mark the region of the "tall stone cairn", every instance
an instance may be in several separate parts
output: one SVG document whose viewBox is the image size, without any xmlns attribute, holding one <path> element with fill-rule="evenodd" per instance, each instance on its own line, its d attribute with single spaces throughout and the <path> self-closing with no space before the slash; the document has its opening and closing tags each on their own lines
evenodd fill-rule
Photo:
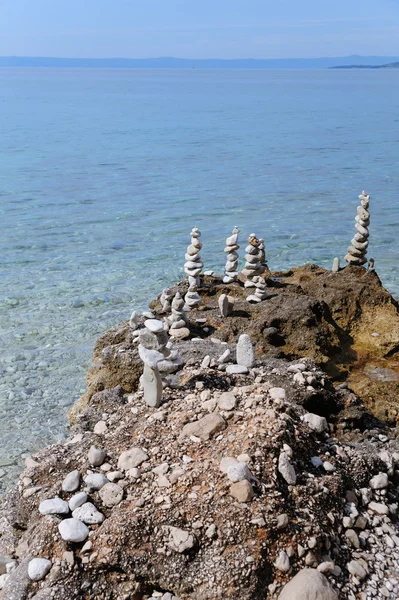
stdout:
<svg viewBox="0 0 399 600">
<path fill-rule="evenodd" d="M 202 271 L 203 265 L 199 252 L 202 247 L 202 245 L 199 239 L 201 234 L 197 227 L 194 227 L 191 232 L 191 244 L 187 248 L 185 259 L 184 271 L 188 276 L 189 286 L 200 286 L 200 275 Z"/>
<path fill-rule="evenodd" d="M 239 229 L 235 225 L 231 236 L 226 239 L 226 246 L 223 252 L 227 253 L 226 260 L 225 273 L 223 279 L 223 283 L 227 284 L 236 281 L 238 277 L 238 273 L 237 269 L 238 265 L 238 255 L 237 250 L 239 249 L 238 240 Z"/>
<path fill-rule="evenodd" d="M 171 316 L 167 317 L 166 320 L 169 327 L 169 333 L 173 338 L 178 339 L 184 339 L 190 336 L 190 331 L 187 326 L 186 314 L 184 311 L 185 302 L 181 296 L 179 292 L 177 292 L 171 304 Z"/>
<path fill-rule="evenodd" d="M 261 255 L 261 251 L 259 247 L 261 243 L 254 233 L 251 233 L 248 239 L 248 245 L 245 250 L 246 252 L 245 257 L 246 263 L 241 273 L 246 279 L 244 286 L 246 288 L 256 287 L 252 278 L 263 273 L 264 269 L 260 261 Z"/>
<path fill-rule="evenodd" d="M 361 205 L 357 207 L 357 215 L 355 218 L 356 223 L 355 227 L 357 232 L 351 241 L 351 245 L 348 248 L 348 253 L 345 257 L 346 262 L 351 265 L 364 265 L 367 261 L 366 255 L 368 245 L 370 217 L 369 209 L 370 197 L 364 190 L 359 196 Z"/>
</svg>

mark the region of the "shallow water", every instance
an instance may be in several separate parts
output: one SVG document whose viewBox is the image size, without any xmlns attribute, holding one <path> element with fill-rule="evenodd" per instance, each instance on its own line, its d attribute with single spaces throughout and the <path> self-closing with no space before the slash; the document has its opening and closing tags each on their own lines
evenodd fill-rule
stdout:
<svg viewBox="0 0 399 600">
<path fill-rule="evenodd" d="M 329 268 L 335 255 L 343 257 L 352 235 L 358 195 L 365 188 L 372 196 L 371 254 L 383 283 L 395 294 L 399 294 L 398 272 L 399 176 L 399 118 L 397 114 L 399 74 L 396 70 L 354 71 L 209 71 L 0 69 L 0 233 L 1 255 L 0 280 L 0 484 L 4 489 L 15 476 L 24 454 L 65 435 L 65 410 L 84 391 L 86 371 L 95 339 L 101 332 L 128 317 L 133 308 L 143 308 L 154 293 L 181 277 L 185 250 L 193 224 L 202 230 L 204 266 L 222 271 L 224 241 L 236 223 L 246 236 L 253 231 L 265 240 L 270 267 L 274 270 L 313 261 Z"/>
</svg>

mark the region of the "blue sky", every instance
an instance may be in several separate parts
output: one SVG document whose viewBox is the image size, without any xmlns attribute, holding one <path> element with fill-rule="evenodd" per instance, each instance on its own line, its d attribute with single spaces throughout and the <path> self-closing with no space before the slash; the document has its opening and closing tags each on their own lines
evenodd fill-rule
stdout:
<svg viewBox="0 0 399 600">
<path fill-rule="evenodd" d="M 399 0 L 129 0 L 0 0 L 0 55 L 76 57 L 122 57 L 137 58 L 167 56 L 176 56 L 186 58 L 265 58 L 342 56 L 351 54 L 374 55 L 399 55 Z"/>
</svg>

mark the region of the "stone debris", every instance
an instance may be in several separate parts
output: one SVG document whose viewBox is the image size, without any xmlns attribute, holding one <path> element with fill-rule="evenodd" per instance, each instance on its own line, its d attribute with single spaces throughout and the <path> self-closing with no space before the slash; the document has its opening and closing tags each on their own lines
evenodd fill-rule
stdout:
<svg viewBox="0 0 399 600">
<path fill-rule="evenodd" d="M 238 242 L 238 238 L 239 230 L 237 226 L 235 226 L 232 232 L 232 235 L 226 239 L 226 246 L 223 252 L 227 253 L 225 271 L 223 279 L 223 283 L 227 284 L 232 283 L 237 280 L 238 276 L 238 252 L 239 247 Z"/>
<path fill-rule="evenodd" d="M 264 266 L 261 264 L 260 259 L 262 255 L 260 257 L 260 252 L 259 247 L 261 243 L 254 233 L 251 233 L 248 239 L 248 245 L 245 250 L 245 258 L 246 262 L 241 274 L 245 279 L 244 287 L 251 288 L 255 287 L 255 283 L 253 282 L 253 278 L 258 275 L 264 272 Z"/>
<path fill-rule="evenodd" d="M 215 435 L 226 428 L 226 422 L 219 414 L 209 414 L 194 422 L 188 424 L 183 427 L 182 436 L 188 436 L 186 437 L 194 436 L 206 441 L 210 439 Z"/>
<path fill-rule="evenodd" d="M 364 191 L 359 196 L 361 203 L 361 205 L 357 207 L 357 216 L 355 217 L 356 223 L 355 227 L 357 232 L 351 242 L 351 244 L 348 249 L 348 253 L 345 257 L 345 261 L 351 265 L 364 265 L 367 261 L 366 255 L 369 242 L 368 240 L 369 236 L 370 215 L 369 210 L 370 196 Z"/>
<path fill-rule="evenodd" d="M 101 473 L 89 473 L 84 479 L 84 481 L 86 485 L 89 490 L 99 490 L 105 485 L 108 483 L 108 479 Z"/>
<path fill-rule="evenodd" d="M 230 495 L 240 502 L 243 503 L 247 503 L 251 501 L 254 496 L 254 492 L 251 484 L 248 480 L 244 480 L 232 484 L 230 487 Z"/>
<path fill-rule="evenodd" d="M 101 523 L 104 519 L 104 515 L 98 511 L 96 507 L 90 502 L 87 502 L 74 510 L 72 514 L 73 518 L 83 522 L 83 523 L 91 525 Z"/>
<path fill-rule="evenodd" d="M 296 475 L 295 470 L 293 466 L 290 461 L 288 454 L 285 452 L 281 452 L 279 456 L 278 465 L 278 469 L 280 473 L 285 480 L 289 485 L 296 485 Z"/>
</svg>

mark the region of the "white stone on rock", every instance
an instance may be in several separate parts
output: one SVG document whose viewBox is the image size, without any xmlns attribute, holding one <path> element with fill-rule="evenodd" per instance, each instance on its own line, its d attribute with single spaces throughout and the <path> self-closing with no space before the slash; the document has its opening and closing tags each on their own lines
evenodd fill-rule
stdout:
<svg viewBox="0 0 399 600">
<path fill-rule="evenodd" d="M 79 487 L 80 483 L 80 473 L 77 469 L 67 474 L 62 483 L 62 490 L 66 492 L 72 492 L 76 491 Z"/>
<path fill-rule="evenodd" d="M 223 473 L 227 474 L 228 470 L 229 467 L 235 465 L 239 462 L 236 458 L 232 457 L 223 457 L 221 460 L 220 465 L 220 469 Z"/>
<path fill-rule="evenodd" d="M 218 299 L 218 304 L 221 316 L 224 318 L 228 316 L 229 308 L 229 303 L 228 296 L 225 294 L 221 294 L 219 298 Z"/>
<path fill-rule="evenodd" d="M 228 362 L 229 361 L 231 356 L 231 352 L 229 348 L 225 350 L 225 351 L 218 359 L 218 363 L 220 364 L 224 364 Z"/>
<path fill-rule="evenodd" d="M 284 587 L 277 600 L 338 600 L 338 594 L 336 593 L 326 577 L 316 569 L 305 568 L 299 571 Z"/>
<path fill-rule="evenodd" d="M 222 393 L 218 401 L 218 405 L 221 410 L 227 411 L 234 410 L 237 404 L 237 400 L 235 396 L 232 392 L 225 392 L 223 393 Z"/>
<path fill-rule="evenodd" d="M 88 537 L 89 533 L 89 528 L 80 520 L 73 518 L 62 520 L 58 527 L 61 536 L 64 541 L 74 542 L 76 543 L 84 541 Z"/>
<path fill-rule="evenodd" d="M 239 337 L 236 348 L 236 356 L 237 364 L 245 366 L 249 368 L 253 367 L 255 360 L 254 348 L 250 336 L 247 334 L 241 334 Z"/>
<path fill-rule="evenodd" d="M 84 504 L 87 500 L 87 493 L 85 492 L 80 492 L 71 497 L 71 498 L 68 503 L 69 505 L 70 510 L 73 511 L 77 508 Z"/>
<path fill-rule="evenodd" d="M 379 474 L 375 476 L 370 480 L 369 484 L 371 489 L 376 490 L 384 489 L 384 488 L 388 487 L 389 483 L 388 477 L 386 473 L 379 473 Z"/>
<path fill-rule="evenodd" d="M 179 553 L 182 553 L 194 547 L 195 543 L 195 537 L 188 532 L 179 528 L 172 526 L 163 526 L 163 528 L 169 535 L 168 546 L 173 550 Z"/>
<path fill-rule="evenodd" d="M 226 428 L 226 421 L 218 414 L 209 414 L 196 421 L 186 424 L 183 428 L 182 433 L 182 437 L 187 437 L 194 436 L 199 438 L 204 441 L 208 440 L 218 433 Z"/>
<path fill-rule="evenodd" d="M 248 369 L 245 365 L 228 365 L 226 369 L 226 373 L 229 374 L 248 374 Z"/>
<path fill-rule="evenodd" d="M 152 367 L 145 363 L 144 366 L 143 374 L 140 380 L 143 386 L 144 392 L 144 399 L 147 405 L 153 408 L 157 408 L 161 405 L 163 388 L 162 384 L 162 380 L 157 366 Z M 156 353 L 161 355 L 163 357 L 160 353 Z"/>
<path fill-rule="evenodd" d="M 360 580 L 362 580 L 366 577 L 367 573 L 363 566 L 358 561 L 354 560 L 353 560 L 348 563 L 347 564 L 348 571 L 354 576 Z"/>
<path fill-rule="evenodd" d="M 289 558 L 285 551 L 280 551 L 278 557 L 275 562 L 274 565 L 279 571 L 284 572 L 285 572 L 289 571 L 290 567 L 290 563 Z"/>
<path fill-rule="evenodd" d="M 338 272 L 340 269 L 340 260 L 337 256 L 336 258 L 334 258 L 332 269 L 332 272 Z"/>
<path fill-rule="evenodd" d="M 29 579 L 35 581 L 39 581 L 43 579 L 47 575 L 50 570 L 52 566 L 52 561 L 42 558 L 34 558 L 29 562 L 28 567 L 28 573 Z"/>
<path fill-rule="evenodd" d="M 387 506 L 385 504 L 381 503 L 374 502 L 370 502 L 367 508 L 378 514 L 383 515 L 387 515 L 389 514 L 389 510 Z"/>
<path fill-rule="evenodd" d="M 234 462 L 236 463 L 231 463 L 227 468 L 227 475 L 229 480 L 233 482 L 237 482 L 245 480 L 251 481 L 253 477 L 248 467 L 247 463 L 238 461 Z"/>
<path fill-rule="evenodd" d="M 86 502 L 86 503 L 74 510 L 72 514 L 73 518 L 81 521 L 86 524 L 98 524 L 102 522 L 105 518 L 103 514 L 90 502 Z"/>
<path fill-rule="evenodd" d="M 91 465 L 96 467 L 102 465 L 105 459 L 106 453 L 104 449 L 100 449 L 95 447 L 96 446 L 91 446 L 89 450 L 88 456 L 88 460 Z"/>
<path fill-rule="evenodd" d="M 306 365 L 305 365 L 302 363 L 295 363 L 297 364 L 290 365 L 287 369 L 288 372 L 293 373 L 301 372 L 306 370 Z"/>
<path fill-rule="evenodd" d="M 140 344 L 138 348 L 139 355 L 144 364 L 152 368 L 156 368 L 159 361 L 164 360 L 164 355 L 156 350 L 146 348 Z"/>
<path fill-rule="evenodd" d="M 121 453 L 118 460 L 118 469 L 125 471 L 129 471 L 129 470 L 139 466 L 149 458 L 147 453 L 143 449 L 139 447 L 133 447 Z"/>
<path fill-rule="evenodd" d="M 278 469 L 280 473 L 286 482 L 290 485 L 296 485 L 296 475 L 295 470 L 289 459 L 289 458 L 286 452 L 281 452 L 279 458 L 278 465 Z"/>
<path fill-rule="evenodd" d="M 111 507 L 115 506 L 120 503 L 123 497 L 123 489 L 119 485 L 112 483 L 108 483 L 100 490 L 99 495 L 103 503 L 107 507 Z"/>
<path fill-rule="evenodd" d="M 101 420 L 96 423 L 93 430 L 95 434 L 100 435 L 102 435 L 106 433 L 108 429 L 107 425 L 105 421 Z"/>
<path fill-rule="evenodd" d="M 269 394 L 272 400 L 276 401 L 285 400 L 286 396 L 286 394 L 285 389 L 277 387 L 274 387 L 269 389 Z"/>
<path fill-rule="evenodd" d="M 67 502 L 58 497 L 53 498 L 45 500 L 41 502 L 39 506 L 39 510 L 40 514 L 44 515 L 57 514 L 69 514 L 70 510 Z"/>
<path fill-rule="evenodd" d="M 285 512 L 277 517 L 277 526 L 276 524 L 277 529 L 284 529 L 288 526 L 289 522 L 289 519 L 287 514 Z"/>
<path fill-rule="evenodd" d="M 100 490 L 108 481 L 106 477 L 101 473 L 91 473 L 84 478 L 84 481 L 86 485 L 89 489 L 96 490 Z"/>
<path fill-rule="evenodd" d="M 326 418 L 312 413 L 308 413 L 304 415 L 303 419 L 313 431 L 320 433 L 328 430 L 328 424 Z"/>
</svg>

